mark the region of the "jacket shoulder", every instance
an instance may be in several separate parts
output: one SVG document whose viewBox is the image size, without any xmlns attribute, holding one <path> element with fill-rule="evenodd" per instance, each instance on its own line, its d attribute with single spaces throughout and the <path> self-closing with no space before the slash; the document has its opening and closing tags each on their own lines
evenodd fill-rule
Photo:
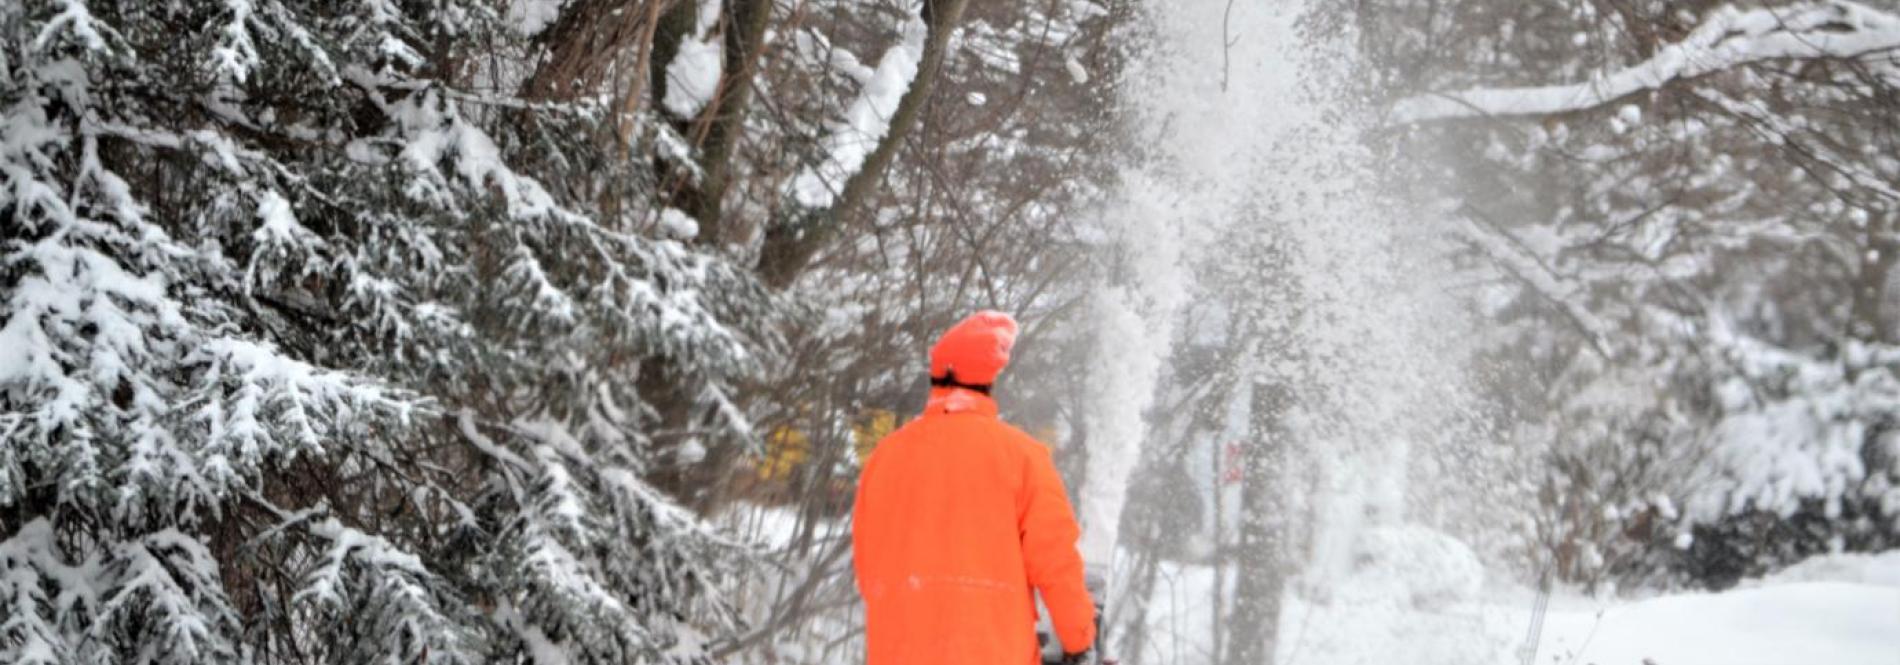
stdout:
<svg viewBox="0 0 1900 665">
<path fill-rule="evenodd" d="M 940 436 L 949 433 L 965 436 L 975 435 L 987 440 L 996 441 L 1009 450 L 1020 453 L 1048 455 L 1050 451 L 1048 445 L 1022 430 L 999 418 L 952 417 L 932 422 L 933 417 L 927 416 L 909 421 L 879 441 L 871 455 L 875 459 L 877 449 L 881 449 L 890 443 L 896 443 L 929 436 L 933 430 Z"/>
<path fill-rule="evenodd" d="M 1011 444 L 1028 454 L 1046 456 L 1052 454 L 1049 445 L 1017 427 L 1000 419 L 996 419 L 994 422 L 1003 438 L 1009 440 Z"/>
</svg>

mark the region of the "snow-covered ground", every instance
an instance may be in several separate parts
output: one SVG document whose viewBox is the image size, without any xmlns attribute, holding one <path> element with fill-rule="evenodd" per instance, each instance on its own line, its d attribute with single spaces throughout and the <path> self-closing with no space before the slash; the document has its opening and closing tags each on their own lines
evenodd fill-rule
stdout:
<svg viewBox="0 0 1900 665">
<path fill-rule="evenodd" d="M 1532 663 L 1543 665 L 1894 665 L 1900 662 L 1900 550 L 1879 555 L 1842 555 L 1819 558 L 1763 580 L 1752 580 L 1733 590 L 1716 593 L 1683 593 L 1640 599 L 1597 599 L 1560 591 L 1551 599 Z M 1277 661 L 1280 665 L 1521 664 L 1529 636 L 1534 595 L 1523 589 L 1488 589 L 1443 605 L 1414 592 L 1420 584 L 1442 590 L 1436 579 L 1370 581 L 1363 577 L 1339 582 L 1328 602 L 1311 602 L 1291 593 L 1283 614 Z M 1157 589 L 1150 628 L 1153 636 L 1141 662 L 1207 663 L 1210 571 L 1193 566 L 1168 569 Z"/>
<path fill-rule="evenodd" d="M 1566 603 L 1550 612 L 1536 663 L 1569 663 L 1687 665 L 1784 665 L 1804 663 L 1891 665 L 1900 662 L 1900 587 L 1840 582 L 1805 582 L 1769 585 L 1714 593 L 1673 595 L 1620 604 Z M 1900 562 L 1900 556 L 1889 556 L 1890 561 Z"/>
<path fill-rule="evenodd" d="M 1550 598 L 1540 634 L 1531 635 L 1534 592 L 1520 586 L 1483 585 L 1475 557 L 1453 541 L 1417 526 L 1368 529 L 1348 571 L 1329 584 L 1300 582 L 1283 609 L 1276 663 L 1280 665 L 1524 665 L 1524 646 L 1536 644 L 1535 665 L 1900 665 L 1900 550 L 1877 554 L 1847 554 L 1818 557 L 1725 592 L 1687 592 L 1639 598 L 1596 598 L 1561 589 Z M 1148 617 L 1150 636 L 1141 658 L 1121 653 L 1124 661 L 1178 665 L 1211 664 L 1212 570 L 1204 566 L 1165 564 L 1155 586 Z M 731 525 L 772 548 L 792 541 L 796 520 L 788 510 L 764 508 Z M 820 528 L 821 534 L 835 535 L 848 526 L 842 520 Z"/>
</svg>

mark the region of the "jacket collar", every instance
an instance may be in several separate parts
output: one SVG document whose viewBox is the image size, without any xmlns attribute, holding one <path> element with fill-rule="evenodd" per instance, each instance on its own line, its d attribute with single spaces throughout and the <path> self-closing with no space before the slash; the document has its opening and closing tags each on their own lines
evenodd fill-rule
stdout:
<svg viewBox="0 0 1900 665">
<path fill-rule="evenodd" d="M 998 407 L 993 398 L 975 391 L 961 388 L 936 387 L 931 389 L 929 400 L 924 410 L 924 415 L 970 413 L 994 417 L 998 415 Z"/>
</svg>

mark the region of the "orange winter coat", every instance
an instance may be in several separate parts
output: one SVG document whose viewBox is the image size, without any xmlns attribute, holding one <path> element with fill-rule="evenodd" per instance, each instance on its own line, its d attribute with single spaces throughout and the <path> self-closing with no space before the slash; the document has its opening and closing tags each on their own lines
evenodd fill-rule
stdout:
<svg viewBox="0 0 1900 665">
<path fill-rule="evenodd" d="M 1077 653 L 1091 646 L 1095 638 L 1094 606 L 1085 585 L 1083 563 L 1076 546 L 1080 531 L 1047 447 L 997 418 L 996 402 L 977 392 L 956 388 L 936 388 L 924 414 L 879 442 L 863 469 L 853 514 L 854 569 L 865 604 L 869 665 L 1027 665 L 1038 662 L 1032 589 L 1040 591 L 1064 650 Z"/>
</svg>

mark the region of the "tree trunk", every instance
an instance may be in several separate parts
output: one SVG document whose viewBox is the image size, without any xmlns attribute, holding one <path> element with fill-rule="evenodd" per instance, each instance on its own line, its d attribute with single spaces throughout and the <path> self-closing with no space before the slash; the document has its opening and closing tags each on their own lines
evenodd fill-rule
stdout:
<svg viewBox="0 0 1900 665">
<path fill-rule="evenodd" d="M 523 85 L 522 94 L 526 98 L 563 100 L 594 91 L 613 74 L 621 58 L 632 56 L 636 58 L 651 50 L 642 41 L 652 36 L 645 23 L 657 13 L 678 9 L 666 5 L 683 5 L 690 17 L 693 3 L 679 0 L 647 0 L 633 4 L 623 0 L 578 0 L 562 11 L 559 20 L 538 37 L 538 41 L 549 45 L 549 55 Z"/>
<path fill-rule="evenodd" d="M 1270 665 L 1274 658 L 1283 595 L 1289 574 L 1286 556 L 1289 532 L 1279 480 L 1283 475 L 1273 462 L 1287 459 L 1288 436 L 1281 422 L 1291 401 L 1286 387 L 1277 383 L 1255 384 L 1252 399 L 1252 417 L 1257 443 L 1245 456 L 1240 529 L 1236 552 L 1237 570 L 1233 606 L 1225 653 L 1221 662 L 1225 665 Z"/>
<path fill-rule="evenodd" d="M 1848 336 L 1872 343 L 1890 343 L 1894 341 L 1894 313 L 1884 310 L 1892 305 L 1887 291 L 1896 263 L 1900 263 L 1900 240 L 1895 239 L 1896 223 L 1892 216 L 1871 220 L 1864 234 L 1864 246 L 1860 253 L 1860 264 L 1857 277 L 1853 285 L 1854 290 Z"/>
<path fill-rule="evenodd" d="M 1208 648 L 1211 653 L 1221 654 L 1225 642 L 1224 625 L 1226 618 L 1222 614 L 1228 607 L 1225 599 L 1228 586 L 1226 583 L 1230 554 L 1225 537 L 1226 514 L 1229 507 L 1224 499 L 1225 494 L 1223 465 L 1226 460 L 1226 451 L 1231 442 L 1225 438 L 1232 434 L 1221 427 L 1215 427 L 1213 431 L 1210 476 L 1214 480 L 1209 503 L 1212 516 L 1209 537 L 1212 550 L 1208 561 L 1212 575 L 1209 602 L 1213 619 L 1210 623 Z"/>
<path fill-rule="evenodd" d="M 928 30 L 924 52 L 912 83 L 900 100 L 885 135 L 857 172 L 848 178 L 831 206 L 821 210 L 803 210 L 767 229 L 760 257 L 759 272 L 768 284 L 778 288 L 786 287 L 802 272 L 813 257 L 833 236 L 860 204 L 867 200 L 909 134 L 922 117 L 922 110 L 934 91 L 951 35 L 955 32 L 968 0 L 927 0 L 922 11 Z"/>
<path fill-rule="evenodd" d="M 1138 663 L 1147 646 L 1147 619 L 1149 604 L 1159 572 L 1160 558 L 1149 535 L 1144 533 L 1142 539 L 1132 543 L 1136 558 L 1127 588 L 1121 595 L 1122 603 L 1133 603 L 1127 620 L 1120 623 L 1125 631 L 1119 645 L 1119 653 L 1132 664 Z"/>
<path fill-rule="evenodd" d="M 697 160 L 704 174 L 697 184 L 677 182 L 667 190 L 677 191 L 676 204 L 698 221 L 702 231 L 697 241 L 714 248 L 743 239 L 724 216 L 723 200 L 730 187 L 733 163 L 750 109 L 773 6 L 772 0 L 728 0 L 726 7 L 728 24 L 723 41 L 723 55 L 726 66 L 714 98 L 694 122 L 690 138 L 699 149 Z"/>
</svg>

